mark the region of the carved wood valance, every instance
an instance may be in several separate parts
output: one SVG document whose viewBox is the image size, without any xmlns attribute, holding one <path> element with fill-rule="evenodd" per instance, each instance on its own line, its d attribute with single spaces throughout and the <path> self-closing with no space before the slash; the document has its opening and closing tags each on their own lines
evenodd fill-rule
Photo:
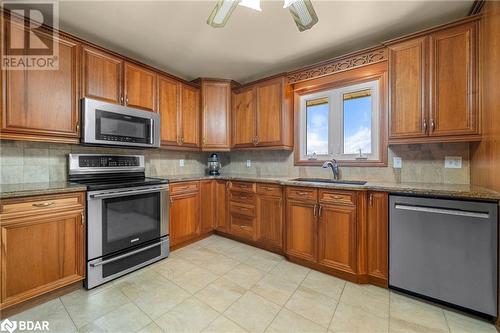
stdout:
<svg viewBox="0 0 500 333">
<path fill-rule="evenodd" d="M 386 48 L 382 46 L 364 50 L 339 57 L 311 66 L 288 73 L 287 78 L 289 84 L 293 84 L 302 81 L 320 77 L 348 70 L 384 61 L 386 61 L 388 57 Z"/>
</svg>

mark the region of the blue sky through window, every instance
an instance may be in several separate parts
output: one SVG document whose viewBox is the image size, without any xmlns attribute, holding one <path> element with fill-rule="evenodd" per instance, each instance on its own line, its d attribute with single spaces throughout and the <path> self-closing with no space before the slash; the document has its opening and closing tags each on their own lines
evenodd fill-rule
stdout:
<svg viewBox="0 0 500 333">
<path fill-rule="evenodd" d="M 329 128 L 328 124 L 329 114 L 329 103 L 324 103 L 310 106 L 307 106 L 306 113 L 306 128 L 307 132 L 306 143 L 306 154 L 311 156 L 314 152 L 319 155 L 324 154 L 328 154 L 328 132 Z"/>
<path fill-rule="evenodd" d="M 372 96 L 364 96 L 366 97 L 361 97 L 344 100 L 344 154 L 359 154 L 359 149 L 361 149 L 362 154 L 371 154 L 372 146 L 371 132 L 372 124 Z"/>
</svg>

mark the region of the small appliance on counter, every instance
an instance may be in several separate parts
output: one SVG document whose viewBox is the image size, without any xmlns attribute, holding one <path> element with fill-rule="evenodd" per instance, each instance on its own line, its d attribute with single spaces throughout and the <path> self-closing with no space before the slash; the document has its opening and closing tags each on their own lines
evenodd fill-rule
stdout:
<svg viewBox="0 0 500 333">
<path fill-rule="evenodd" d="M 214 153 L 213 155 L 212 153 L 208 159 L 208 165 L 207 163 L 208 169 L 208 174 L 211 175 L 216 176 L 220 175 L 219 169 L 220 170 L 221 169 L 221 165 L 220 160 L 217 154 Z"/>
</svg>

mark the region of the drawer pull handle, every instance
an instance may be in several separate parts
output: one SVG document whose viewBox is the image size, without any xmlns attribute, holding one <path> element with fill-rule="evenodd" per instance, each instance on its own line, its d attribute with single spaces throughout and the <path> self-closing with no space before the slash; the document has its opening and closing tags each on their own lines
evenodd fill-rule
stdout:
<svg viewBox="0 0 500 333">
<path fill-rule="evenodd" d="M 274 190 L 274 188 L 266 187 L 265 190 L 270 191 Z"/>
<path fill-rule="evenodd" d="M 41 208 L 45 208 L 51 206 L 55 204 L 55 202 L 46 202 L 42 203 L 33 203 L 32 206 Z"/>
<path fill-rule="evenodd" d="M 239 210 L 242 211 L 247 211 L 250 209 L 246 208 L 241 208 L 240 206 Z"/>
<path fill-rule="evenodd" d="M 331 195 L 328 197 L 335 199 L 342 199 L 342 196 L 336 195 Z"/>
<path fill-rule="evenodd" d="M 307 195 L 309 193 L 307 192 L 297 192 L 297 194 L 303 196 L 303 195 Z"/>
</svg>

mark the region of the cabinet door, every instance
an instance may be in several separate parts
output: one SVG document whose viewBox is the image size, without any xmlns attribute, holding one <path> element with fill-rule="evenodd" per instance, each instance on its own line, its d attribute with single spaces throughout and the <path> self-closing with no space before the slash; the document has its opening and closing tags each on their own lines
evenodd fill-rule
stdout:
<svg viewBox="0 0 500 333">
<path fill-rule="evenodd" d="M 430 135 L 435 136 L 474 134 L 478 133 L 478 107 L 477 84 L 477 21 L 433 33 L 430 37 L 431 101 L 431 128 Z"/>
<path fill-rule="evenodd" d="M 83 62 L 82 79 L 83 93 L 85 97 L 96 99 L 119 104 L 123 103 L 122 80 L 122 75 L 123 61 L 121 59 L 84 45 L 82 53 L 83 54 L 82 61 Z"/>
<path fill-rule="evenodd" d="M 257 86 L 257 145 L 260 146 L 274 145 L 282 143 L 283 118 L 282 109 L 282 103 L 283 97 L 282 93 L 283 89 L 283 83 L 281 78 L 276 80 L 272 80 L 264 83 Z"/>
<path fill-rule="evenodd" d="M 286 253 L 290 255 L 311 261 L 316 261 L 317 257 L 317 224 L 316 209 L 317 205 L 315 203 L 287 200 L 286 207 Z"/>
<path fill-rule="evenodd" d="M 256 138 L 256 121 L 255 98 L 255 89 L 251 88 L 234 94 L 233 105 L 233 125 L 232 129 L 233 141 L 232 143 L 234 147 L 250 147 L 254 146 Z"/>
<path fill-rule="evenodd" d="M 82 221 L 82 211 L 72 211 L 74 212 L 41 215 L 2 223 L 1 230 L 1 286 L 1 302 L 3 306 L 8 306 L 83 279 L 85 272 L 85 263 L 84 242 L 85 238 L 84 225 Z"/>
<path fill-rule="evenodd" d="M 128 106 L 143 109 L 149 111 L 155 111 L 156 87 L 156 73 L 152 71 L 134 64 L 125 62 L 124 70 L 125 104 Z"/>
<path fill-rule="evenodd" d="M 258 229 L 257 234 L 258 241 L 262 242 L 281 249 L 283 247 L 282 243 L 283 241 L 282 236 L 283 232 L 282 217 L 282 198 L 273 196 L 257 195 L 257 227 Z"/>
<path fill-rule="evenodd" d="M 356 243 L 356 206 L 351 206 L 321 205 L 319 211 L 319 248 L 318 263 L 337 269 L 351 273 L 356 273 L 357 254 L 356 253 L 357 248 Z"/>
<path fill-rule="evenodd" d="M 222 181 L 217 180 L 215 183 L 215 228 L 220 231 L 224 232 L 228 232 L 227 219 L 227 191 L 228 181 Z"/>
<path fill-rule="evenodd" d="M 171 202 L 170 211 L 170 239 L 171 245 L 172 247 L 195 238 L 200 234 L 200 192 L 194 192 L 170 197 Z"/>
<path fill-rule="evenodd" d="M 371 192 L 369 195 L 369 200 L 367 217 L 368 265 L 368 274 L 377 279 L 385 285 L 387 284 L 388 274 L 388 214 L 389 206 L 387 193 L 379 192 Z"/>
<path fill-rule="evenodd" d="M 210 180 L 208 181 L 200 181 L 201 201 L 201 233 L 204 234 L 211 232 L 214 230 L 215 215 L 216 211 L 215 200 L 215 181 Z"/>
<path fill-rule="evenodd" d="M 1 131 L 1 138 L 34 140 L 39 141 L 76 143 L 79 136 L 79 45 L 71 40 L 60 38 L 56 38 L 59 49 L 57 70 L 2 70 L 2 83 L 4 87 L 4 104 L 2 108 Z M 52 36 L 41 30 L 36 35 L 42 40 L 48 43 L 52 41 Z M 23 27 L 12 24 L 8 24 L 13 31 L 10 36 L 23 34 Z"/>
<path fill-rule="evenodd" d="M 428 128 L 426 95 L 427 93 L 426 85 L 427 79 L 427 51 L 428 37 L 421 37 L 397 44 L 389 46 L 390 86 L 390 138 L 414 138 L 427 136 L 427 128 Z"/>
<path fill-rule="evenodd" d="M 202 150 L 229 150 L 230 146 L 230 111 L 231 91 L 229 82 L 215 82 L 209 81 L 207 82 L 202 82 L 202 128 L 203 137 L 202 138 Z"/>
<path fill-rule="evenodd" d="M 181 132 L 180 123 L 180 83 L 167 77 L 159 76 L 158 79 L 158 111 L 160 115 L 161 146 L 177 146 L 180 141 Z"/>
<path fill-rule="evenodd" d="M 182 146 L 196 147 L 200 147 L 199 132 L 200 132 L 199 125 L 200 121 L 199 104 L 199 89 L 183 84 L 181 86 L 181 99 L 182 131 L 181 142 Z"/>
</svg>

